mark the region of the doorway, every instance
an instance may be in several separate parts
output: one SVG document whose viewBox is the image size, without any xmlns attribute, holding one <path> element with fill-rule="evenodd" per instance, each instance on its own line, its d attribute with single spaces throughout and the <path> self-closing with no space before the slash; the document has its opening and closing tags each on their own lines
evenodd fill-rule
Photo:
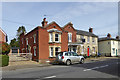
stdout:
<svg viewBox="0 0 120 80">
<path fill-rule="evenodd" d="M 87 52 L 87 56 L 89 56 L 90 48 L 88 45 Z"/>
<path fill-rule="evenodd" d="M 116 50 L 116 57 L 117 55 L 117 48 Z"/>
</svg>

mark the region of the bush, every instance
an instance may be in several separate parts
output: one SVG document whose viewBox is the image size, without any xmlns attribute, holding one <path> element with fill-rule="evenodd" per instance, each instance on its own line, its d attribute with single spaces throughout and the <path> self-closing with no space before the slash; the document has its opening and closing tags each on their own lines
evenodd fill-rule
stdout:
<svg viewBox="0 0 120 80">
<path fill-rule="evenodd" d="M 0 62 L 1 60 L 0 65 L 0 66 L 4 67 L 2 66 L 8 66 L 9 64 L 9 56 L 7 55 L 0 55 Z"/>
<path fill-rule="evenodd" d="M 2 50 L 2 52 L 0 52 L 0 54 L 7 55 L 10 51 L 10 46 L 5 42 L 0 42 L 0 50 Z"/>
</svg>

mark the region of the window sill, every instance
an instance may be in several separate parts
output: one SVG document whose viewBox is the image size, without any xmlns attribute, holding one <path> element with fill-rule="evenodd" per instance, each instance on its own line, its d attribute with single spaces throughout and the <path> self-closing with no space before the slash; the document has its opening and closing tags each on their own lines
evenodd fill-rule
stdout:
<svg viewBox="0 0 120 80">
<path fill-rule="evenodd" d="M 57 58 L 53 56 L 54 57 L 48 57 L 51 58 Z"/>
<path fill-rule="evenodd" d="M 61 42 L 49 42 L 49 44 L 57 43 L 61 44 Z"/>
</svg>

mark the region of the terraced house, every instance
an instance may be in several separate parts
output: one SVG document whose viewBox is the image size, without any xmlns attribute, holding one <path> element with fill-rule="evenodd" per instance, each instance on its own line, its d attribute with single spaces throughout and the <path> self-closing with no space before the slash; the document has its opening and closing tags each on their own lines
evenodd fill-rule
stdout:
<svg viewBox="0 0 120 80">
<path fill-rule="evenodd" d="M 93 33 L 93 28 L 89 28 L 89 32 L 80 30 L 74 29 L 73 25 L 71 22 L 67 24 L 62 28 L 66 31 L 68 31 L 68 51 L 72 51 L 76 52 L 80 55 L 84 55 L 88 56 L 92 55 L 93 56 L 97 55 L 98 51 L 98 36 L 94 34 Z"/>
<path fill-rule="evenodd" d="M 42 22 L 42 26 L 39 26 L 34 29 L 28 33 L 22 33 L 20 36 L 20 52 L 25 53 L 29 53 L 29 52 L 33 54 L 32 59 L 36 61 L 43 62 L 54 59 L 56 57 L 56 53 L 62 51 L 73 51 L 78 53 L 79 54 L 86 54 L 88 56 L 94 54 L 96 54 L 98 49 L 97 39 L 98 39 L 96 35 L 93 34 L 92 30 L 90 31 L 92 32 L 88 32 L 74 29 L 73 24 L 70 22 L 63 27 L 61 27 L 55 22 L 54 21 L 48 24 L 48 20 L 47 22 L 45 17 Z M 93 28 L 89 28 L 91 29 Z M 88 41 L 89 39 L 89 43 Z"/>
<path fill-rule="evenodd" d="M 116 36 L 116 38 L 112 38 L 110 33 L 108 33 L 107 37 L 105 37 L 99 38 L 99 53 L 100 53 L 104 56 L 120 56 L 120 40 L 119 36 Z"/>
</svg>

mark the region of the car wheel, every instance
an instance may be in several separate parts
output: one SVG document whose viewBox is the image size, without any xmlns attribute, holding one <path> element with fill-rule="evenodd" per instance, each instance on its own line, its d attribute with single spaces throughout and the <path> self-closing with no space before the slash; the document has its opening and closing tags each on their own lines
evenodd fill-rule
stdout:
<svg viewBox="0 0 120 80">
<path fill-rule="evenodd" d="M 84 63 L 84 59 L 81 59 L 80 63 L 83 64 Z"/>
<path fill-rule="evenodd" d="M 71 63 L 70 59 L 69 61 L 68 59 L 66 62 L 66 66 L 67 64 L 69 66 Z"/>
</svg>

